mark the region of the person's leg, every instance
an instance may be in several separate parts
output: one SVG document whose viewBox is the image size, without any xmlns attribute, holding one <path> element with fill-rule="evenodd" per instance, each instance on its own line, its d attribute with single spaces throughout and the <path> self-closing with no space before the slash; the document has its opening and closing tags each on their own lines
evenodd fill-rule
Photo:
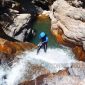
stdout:
<svg viewBox="0 0 85 85">
<path fill-rule="evenodd" d="M 38 54 L 40 50 L 42 47 L 43 46 L 39 46 L 37 50 L 37 54 Z"/>
<path fill-rule="evenodd" d="M 48 51 L 47 50 L 47 43 L 45 43 L 43 47 L 44 47 L 44 52 Z"/>
</svg>

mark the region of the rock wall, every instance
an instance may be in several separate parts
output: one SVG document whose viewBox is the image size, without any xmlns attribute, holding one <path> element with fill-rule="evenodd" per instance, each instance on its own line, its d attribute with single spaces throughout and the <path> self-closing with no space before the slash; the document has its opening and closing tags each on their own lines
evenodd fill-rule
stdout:
<svg viewBox="0 0 85 85">
<path fill-rule="evenodd" d="M 14 19 L 13 23 L 10 25 L 5 29 L 3 29 L 6 34 L 11 37 L 12 37 L 17 40 L 21 41 L 25 41 L 27 37 L 27 35 L 28 37 L 31 32 L 31 35 L 35 34 L 33 30 L 31 28 L 27 27 L 29 24 L 31 19 L 31 15 L 29 14 L 20 14 L 16 15 L 16 17 Z M 29 42 L 29 37 L 28 40 Z"/>
<path fill-rule="evenodd" d="M 34 6 L 33 4 L 32 7 L 31 4 L 32 3 L 29 3 L 30 1 L 26 3 L 26 2 L 22 4 L 22 2 L 20 2 L 16 0 L 17 1 L 11 0 L 13 1 L 9 0 L 7 1 L 5 0 L 1 0 L 0 7 L 0 30 L 2 30 L 2 34 L 10 38 L 12 38 L 19 41 L 30 41 L 35 35 L 35 33 L 32 27 L 33 23 L 34 23 L 34 19 L 36 18 L 37 11 L 35 7 Z M 27 7 L 29 9 L 25 9 L 27 8 L 23 5 L 28 4 L 28 6 L 30 6 L 30 7 Z M 0 35 L 3 39 L 3 35 L 2 37 L 0 32 Z"/>
<path fill-rule="evenodd" d="M 73 64 L 72 67 L 64 69 L 65 70 L 60 71 L 57 73 L 49 73 L 42 75 L 35 79 L 30 81 L 25 81 L 22 83 L 18 85 L 65 85 L 63 84 L 68 85 L 84 85 L 85 71 L 84 67 L 85 69 L 85 63 L 81 62 L 77 62 Z"/>
<path fill-rule="evenodd" d="M 84 52 L 85 48 L 85 30 L 84 32 L 85 28 L 85 22 L 84 24 L 85 19 L 85 15 L 84 17 L 85 13 L 85 9 L 84 9 L 80 7 L 78 8 L 71 5 L 66 1 L 64 0 L 56 0 L 51 7 L 51 11 L 50 15 L 51 21 L 51 29 L 52 33 L 56 36 L 58 42 L 64 44 L 64 45 L 68 45 L 68 46 L 72 47 L 75 54 L 78 55 L 78 59 L 85 61 L 85 50 Z"/>
<path fill-rule="evenodd" d="M 0 63 L 8 62 L 8 64 L 10 60 L 11 62 L 16 56 L 17 55 L 21 54 L 22 52 L 28 49 L 29 50 L 33 48 L 34 46 L 35 48 L 35 45 L 31 43 L 26 42 L 28 43 L 18 42 L 13 42 L 0 38 Z"/>
</svg>

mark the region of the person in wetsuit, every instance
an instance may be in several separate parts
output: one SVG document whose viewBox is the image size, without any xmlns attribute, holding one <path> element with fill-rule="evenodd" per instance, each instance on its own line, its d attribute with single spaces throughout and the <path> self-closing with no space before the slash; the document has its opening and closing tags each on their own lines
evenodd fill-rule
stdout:
<svg viewBox="0 0 85 85">
<path fill-rule="evenodd" d="M 39 34 L 39 38 L 41 42 L 38 44 L 38 48 L 37 53 L 37 55 L 42 47 L 44 48 L 44 52 L 48 51 L 47 50 L 48 37 L 47 36 L 45 33 L 46 32 L 42 32 Z"/>
</svg>

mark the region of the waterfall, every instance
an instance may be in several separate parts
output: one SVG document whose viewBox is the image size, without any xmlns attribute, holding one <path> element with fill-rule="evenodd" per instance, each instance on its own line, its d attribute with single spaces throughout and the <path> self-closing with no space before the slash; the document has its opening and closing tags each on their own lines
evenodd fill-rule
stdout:
<svg viewBox="0 0 85 85">
<path fill-rule="evenodd" d="M 53 73 L 54 72 L 58 72 L 58 71 L 63 69 L 67 67 L 70 67 L 72 63 L 73 63 L 77 60 L 74 59 L 74 56 L 70 48 L 63 47 L 63 49 L 61 48 L 48 48 L 48 49 L 46 53 L 45 54 L 42 48 L 39 53 L 40 54 L 35 53 L 38 51 L 36 49 L 31 51 L 26 51 L 20 55 L 19 55 L 15 57 L 20 59 L 18 61 L 13 63 L 13 65 L 9 68 L 11 69 L 8 69 L 4 70 L 4 67 L 1 66 L 2 69 L 0 69 L 0 85 L 17 85 L 25 79 L 27 78 L 27 79 L 31 80 L 35 78 L 40 75 L 42 74 L 40 73 L 42 69 L 40 71 L 40 68 L 38 72 L 37 70 L 39 69 L 37 68 L 38 69 L 34 68 L 36 69 L 34 73 L 33 70 L 33 68 L 31 67 L 36 66 L 34 67 L 39 66 L 42 68 L 44 68 L 48 70 L 48 71 Z M 6 79 L 3 78 L 4 75 L 6 75 Z M 7 68 L 6 66 L 5 68 Z"/>
</svg>

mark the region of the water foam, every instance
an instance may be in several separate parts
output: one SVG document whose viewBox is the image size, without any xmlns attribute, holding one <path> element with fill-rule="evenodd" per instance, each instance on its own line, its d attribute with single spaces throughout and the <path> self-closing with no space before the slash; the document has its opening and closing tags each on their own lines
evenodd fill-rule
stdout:
<svg viewBox="0 0 85 85">
<path fill-rule="evenodd" d="M 13 64 L 12 68 L 8 73 L 8 75 L 6 81 L 7 84 L 8 85 L 18 85 L 18 83 L 20 83 L 23 79 L 24 81 L 24 74 L 26 74 L 25 70 L 27 67 L 27 63 L 29 63 L 30 61 L 31 64 L 40 65 L 44 67 L 50 71 L 51 72 L 56 72 L 66 67 L 70 67 L 71 65 L 71 63 L 75 62 L 74 56 L 69 48 L 61 49 L 62 48 L 57 48 L 53 49 L 49 48 L 47 51 L 47 53 L 44 53 L 43 49 L 42 48 L 39 54 L 36 54 L 36 51 L 38 50 L 34 50 L 30 52 L 29 51 L 25 51 L 22 55 L 16 57 L 22 58 L 18 61 L 19 62 Z M 6 85 L 6 84 L 2 84 L 2 85 Z M 2 72 L 1 74 L 3 74 Z"/>
</svg>

